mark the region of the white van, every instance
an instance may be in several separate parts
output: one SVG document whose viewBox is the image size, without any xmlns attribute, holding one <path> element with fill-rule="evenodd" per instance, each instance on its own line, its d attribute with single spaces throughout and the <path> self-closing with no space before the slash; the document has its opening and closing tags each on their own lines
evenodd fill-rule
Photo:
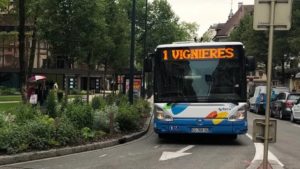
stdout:
<svg viewBox="0 0 300 169">
<path fill-rule="evenodd" d="M 250 111 L 257 113 L 263 113 L 265 112 L 266 104 L 266 86 L 257 86 L 255 89 L 254 93 L 252 97 L 250 97 L 249 101 Z M 289 88 L 285 87 L 273 87 L 272 90 L 271 100 L 275 98 L 280 92 L 289 92 Z"/>
</svg>

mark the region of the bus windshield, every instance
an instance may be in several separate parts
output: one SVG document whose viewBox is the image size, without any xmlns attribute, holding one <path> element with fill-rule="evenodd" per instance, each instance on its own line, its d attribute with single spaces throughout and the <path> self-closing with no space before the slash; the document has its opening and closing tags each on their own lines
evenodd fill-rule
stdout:
<svg viewBox="0 0 300 169">
<path fill-rule="evenodd" d="M 245 87 L 245 82 L 243 81 L 245 74 L 243 58 L 236 55 L 239 53 L 235 53 L 235 57 L 231 59 L 221 59 L 185 60 L 168 60 L 160 59 L 163 57 L 158 57 L 155 62 L 155 94 L 158 101 L 193 102 L 217 101 L 222 102 L 226 102 L 231 101 L 236 102 L 246 100 L 246 97 L 243 91 Z"/>
</svg>

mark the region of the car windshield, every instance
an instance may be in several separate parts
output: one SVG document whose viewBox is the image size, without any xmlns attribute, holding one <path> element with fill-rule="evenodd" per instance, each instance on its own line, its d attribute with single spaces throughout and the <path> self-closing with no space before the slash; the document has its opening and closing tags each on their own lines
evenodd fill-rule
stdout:
<svg viewBox="0 0 300 169">
<path fill-rule="evenodd" d="M 300 98 L 300 94 L 291 94 L 289 95 L 287 100 L 298 100 Z"/>
</svg>

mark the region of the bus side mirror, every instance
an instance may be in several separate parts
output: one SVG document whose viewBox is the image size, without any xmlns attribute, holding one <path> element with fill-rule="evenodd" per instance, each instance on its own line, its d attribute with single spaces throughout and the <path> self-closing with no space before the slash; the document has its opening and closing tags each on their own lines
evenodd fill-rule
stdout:
<svg viewBox="0 0 300 169">
<path fill-rule="evenodd" d="M 246 70 L 249 71 L 255 71 L 256 67 L 256 62 L 254 56 L 247 56 L 246 59 Z"/>
<path fill-rule="evenodd" d="M 152 59 L 154 55 L 155 54 L 149 54 L 147 58 L 145 58 L 144 63 L 144 72 L 152 72 Z"/>
</svg>

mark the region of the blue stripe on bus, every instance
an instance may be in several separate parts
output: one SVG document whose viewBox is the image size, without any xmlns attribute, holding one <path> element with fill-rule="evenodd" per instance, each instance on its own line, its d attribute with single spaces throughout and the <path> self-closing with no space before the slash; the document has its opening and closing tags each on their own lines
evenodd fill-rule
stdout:
<svg viewBox="0 0 300 169">
<path fill-rule="evenodd" d="M 211 134 L 243 134 L 247 133 L 248 125 L 247 121 L 245 120 L 233 121 L 229 121 L 225 118 L 220 124 L 216 125 L 213 124 L 211 119 L 194 119 L 190 118 L 186 119 L 179 119 L 177 118 L 170 122 L 163 121 L 156 119 L 154 121 L 154 131 L 159 134 L 160 133 L 193 133 L 191 128 L 208 128 L 208 133 Z"/>
</svg>

